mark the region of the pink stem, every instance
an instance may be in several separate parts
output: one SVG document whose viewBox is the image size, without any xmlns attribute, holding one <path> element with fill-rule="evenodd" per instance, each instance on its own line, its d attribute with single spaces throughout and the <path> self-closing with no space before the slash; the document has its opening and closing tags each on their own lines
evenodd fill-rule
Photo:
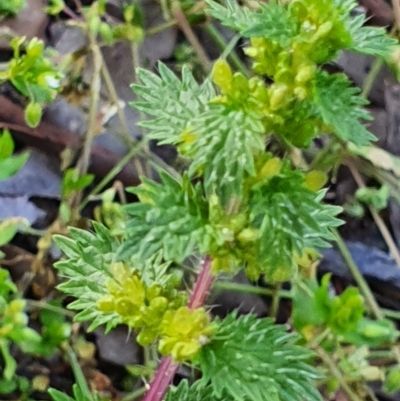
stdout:
<svg viewBox="0 0 400 401">
<path fill-rule="evenodd" d="M 213 276 L 211 270 L 212 259 L 207 255 L 201 267 L 200 273 L 198 277 L 196 282 L 188 304 L 189 309 L 196 309 L 204 304 L 205 300 L 207 297 L 213 282 Z"/>
<path fill-rule="evenodd" d="M 143 401 L 162 401 L 179 367 L 179 364 L 173 361 L 171 357 L 163 357 L 153 380 L 150 385 L 150 389 L 146 394 Z M 213 282 L 213 277 L 211 271 L 211 265 L 212 259 L 207 255 L 202 265 L 200 273 L 198 277 L 189 301 L 188 307 L 193 310 L 203 305 Z"/>
</svg>

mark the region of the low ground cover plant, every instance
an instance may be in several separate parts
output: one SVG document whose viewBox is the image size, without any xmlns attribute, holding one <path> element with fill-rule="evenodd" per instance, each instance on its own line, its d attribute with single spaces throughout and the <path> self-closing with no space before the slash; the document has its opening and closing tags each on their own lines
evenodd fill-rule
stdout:
<svg viewBox="0 0 400 401">
<path fill-rule="evenodd" d="M 213 319 L 203 304 L 214 278 L 220 274 L 233 274 L 243 268 L 250 279 L 256 280 L 262 275 L 270 284 L 290 280 L 299 282 L 294 324 L 307 340 L 307 330 L 323 327 L 337 337 L 357 344 L 356 338 L 374 329 L 377 344 L 397 337 L 394 328 L 384 322 L 372 322 L 364 318 L 363 301 L 357 290 L 351 288 L 335 299 L 329 298 L 326 279 L 321 287 L 313 280 L 300 280 L 312 261 L 317 258 L 316 249 L 327 246 L 334 237 L 330 229 L 338 226 L 340 209 L 323 203 L 325 176 L 324 172 L 300 169 L 286 156 L 293 147 L 308 147 L 321 132 L 336 135 L 339 141 L 365 145 L 375 138 L 362 125 L 361 119 L 368 119 L 364 100 L 343 74 L 329 74 L 321 68 L 344 49 L 385 57 L 389 55 L 395 43 L 382 29 L 364 27 L 364 17 L 351 17 L 354 1 L 292 1 L 260 4 L 255 10 L 240 7 L 234 0 L 223 5 L 209 1 L 209 13 L 250 40 L 245 52 L 253 61 L 253 76 L 249 78 L 233 71 L 225 60 L 217 60 L 210 79 L 199 85 L 185 67 L 179 80 L 163 63 L 158 66 L 159 75 L 143 70 L 136 71 L 140 82 L 132 87 L 139 99 L 133 106 L 152 117 L 141 123 L 160 144 L 175 144 L 188 167 L 178 178 L 160 170 L 160 182 L 144 179 L 141 187 L 132 189 L 140 201 L 124 207 L 129 220 L 116 235 L 105 227 L 95 223 L 93 233 L 71 228 L 71 238 L 57 237 L 56 242 L 69 258 L 56 266 L 68 280 L 59 289 L 78 298 L 70 307 L 80 311 L 76 320 L 92 322 L 91 329 L 103 324 L 109 329 L 122 322 L 136 331 L 138 343 L 145 346 L 156 343 L 163 360 L 144 400 L 162 400 L 180 362 L 190 363 L 201 369 L 201 379 L 191 386 L 184 382 L 168 393 L 167 399 L 316 400 L 321 398 L 312 383 L 321 374 L 308 363 L 313 353 L 298 344 L 299 336 L 267 319 L 232 314 L 222 320 Z M 194 255 L 200 258 L 197 281 L 192 291 L 183 290 L 176 267 Z M 284 157 L 278 157 L 266 150 L 274 138 Z M 307 304 L 309 315 L 301 310 Z"/>
<path fill-rule="evenodd" d="M 263 2 L 242 6 L 234 0 L 219 2 L 208 0 L 206 13 L 246 38 L 245 54 L 251 59 L 251 73 L 236 72 L 223 57 L 214 63 L 211 75 L 200 84 L 185 66 L 179 78 L 161 62 L 156 73 L 140 68 L 136 72 L 138 80 L 133 86 L 137 99 L 132 106 L 149 117 L 141 122 L 148 138 L 177 147 L 184 169 L 178 174 L 159 169 L 159 180 L 143 178 L 141 186 L 129 189 L 139 200 L 116 209 L 118 218 L 106 225 L 93 221 L 91 231 L 71 227 L 68 236 L 55 235 L 55 241 L 66 257 L 54 265 L 64 280 L 58 289 L 76 299 L 68 306 L 77 312 L 76 322 L 90 322 L 89 331 L 104 325 L 108 332 L 121 323 L 130 327 L 140 345 L 162 357 L 144 396 L 143 401 L 214 400 L 263 401 L 322 400 L 320 388 L 328 395 L 341 387 L 353 401 L 372 395 L 365 383 L 370 380 L 383 380 L 388 391 L 396 391 L 399 372 L 396 353 L 392 366 L 377 368 L 371 364 L 373 349 L 393 344 L 399 334 L 392 323 L 367 308 L 359 290 L 351 287 L 338 296 L 331 296 L 328 275 L 318 283 L 314 269 L 319 249 L 330 246 L 335 239 L 335 228 L 339 226 L 341 209 L 325 202 L 327 173 L 295 157 L 299 149 L 310 148 L 315 138 L 328 134 L 335 146 L 347 151 L 347 143 L 359 146 L 367 145 L 376 138 L 363 126 L 370 118 L 365 109 L 366 101 L 343 73 L 329 74 L 323 67 L 345 50 L 389 59 L 397 44 L 383 29 L 364 26 L 365 16 L 352 14 L 357 4 L 354 0 L 303 0 Z M 260 318 L 253 314 L 242 316 L 235 311 L 223 319 L 215 318 L 205 300 L 214 282 L 220 276 L 231 276 L 242 270 L 252 282 L 261 279 L 274 287 L 288 281 L 292 284 L 293 312 L 291 325 L 277 325 L 272 318 Z M 172 382 L 180 363 L 189 365 L 195 372 L 191 381 L 183 380 L 175 387 Z M 91 397 L 77 385 L 74 390 L 75 401 L 87 400 Z M 55 401 L 72 400 L 52 390 Z"/>
</svg>

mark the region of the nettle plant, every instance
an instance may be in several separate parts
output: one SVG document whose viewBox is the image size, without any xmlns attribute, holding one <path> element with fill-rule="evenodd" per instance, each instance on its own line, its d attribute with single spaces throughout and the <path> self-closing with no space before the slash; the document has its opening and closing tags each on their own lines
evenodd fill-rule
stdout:
<svg viewBox="0 0 400 401">
<path fill-rule="evenodd" d="M 162 62 L 158 66 L 159 75 L 142 69 L 137 70 L 139 82 L 132 87 L 139 99 L 133 106 L 151 117 L 141 123 L 159 143 L 176 145 L 181 156 L 187 163 L 187 170 L 179 177 L 160 170 L 158 182 L 145 177 L 139 187 L 130 189 L 140 201 L 124 206 L 127 219 L 111 228 L 93 221 L 93 232 L 70 228 L 70 237 L 56 236 L 55 241 L 67 257 L 55 266 L 66 279 L 58 289 L 77 298 L 69 307 L 78 311 L 76 321 L 91 321 L 90 330 L 105 324 L 107 331 L 121 323 L 131 328 L 142 346 L 155 345 L 163 357 L 144 400 L 236 400 L 260 401 L 322 399 L 313 382 L 321 375 L 310 363 L 314 353 L 299 344 L 299 335 L 267 318 L 259 318 L 251 314 L 241 317 L 235 311 L 223 319 L 213 319 L 204 302 L 215 278 L 243 270 L 252 281 L 262 277 L 269 283 L 292 281 L 301 276 L 318 256 L 317 250 L 336 238 L 330 230 L 342 223 L 337 217 L 342 209 L 323 203 L 326 177 L 322 172 L 301 170 L 287 157 L 278 157 L 266 150 L 271 143 L 287 156 L 294 147 L 307 148 L 318 135 L 330 133 L 342 140 L 365 146 L 374 138 L 359 121 L 370 119 L 363 107 L 366 103 L 344 74 L 329 74 L 320 67 L 331 61 L 344 49 L 382 57 L 389 56 L 397 42 L 387 36 L 384 29 L 363 26 L 364 16 L 351 17 L 357 2 L 350 0 L 316 0 L 270 1 L 251 11 L 230 0 L 223 5 L 208 0 L 208 13 L 249 40 L 245 52 L 253 61 L 253 74 L 250 78 L 232 71 L 225 60 L 216 61 L 210 78 L 199 84 L 185 67 L 179 80 Z M 353 327 L 363 315 L 362 298 L 351 291 L 331 303 L 326 281 L 321 291 L 326 307 L 315 325 Z M 190 387 L 186 380 L 166 394 L 179 363 L 189 363 L 201 370 L 201 378 Z M 192 290 L 187 290 L 182 267 L 194 265 L 200 259 L 196 282 Z M 312 324 L 296 315 L 302 330 Z"/>
</svg>

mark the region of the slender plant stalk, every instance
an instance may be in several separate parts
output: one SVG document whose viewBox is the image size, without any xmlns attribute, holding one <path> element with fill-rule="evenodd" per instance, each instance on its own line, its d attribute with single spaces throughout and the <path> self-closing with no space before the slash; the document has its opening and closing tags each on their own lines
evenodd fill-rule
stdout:
<svg viewBox="0 0 400 401">
<path fill-rule="evenodd" d="M 206 72 L 210 72 L 212 67 L 212 63 L 203 48 L 198 39 L 194 33 L 185 15 L 182 10 L 178 1 L 174 1 L 172 5 L 172 13 L 175 20 L 176 20 L 179 27 L 182 31 L 191 45 L 204 69 Z"/>
<path fill-rule="evenodd" d="M 178 22 L 174 19 L 171 19 L 166 22 L 149 29 L 145 32 L 146 37 L 154 35 L 159 33 L 166 29 L 176 25 L 177 23 Z"/>
<path fill-rule="evenodd" d="M 397 265 L 400 269 L 400 254 L 395 242 L 386 225 L 381 217 L 374 207 L 368 206 L 370 212 L 388 247 L 392 257 L 396 262 Z M 365 184 L 363 179 L 357 170 L 351 162 L 348 162 L 347 165 L 349 168 L 351 173 L 357 184 L 359 188 L 365 188 Z"/>
<path fill-rule="evenodd" d="M 270 307 L 269 316 L 273 318 L 276 318 L 279 308 L 280 302 L 280 296 L 281 284 L 277 284 L 273 290 L 272 301 Z"/>
<path fill-rule="evenodd" d="M 147 390 L 145 387 L 143 387 L 121 398 L 121 401 L 133 401 L 137 399 L 143 395 Z"/>
<path fill-rule="evenodd" d="M 400 320 L 400 311 L 393 310 L 381 308 L 382 312 L 384 313 L 385 317 L 398 320 L 399 322 Z"/>
<path fill-rule="evenodd" d="M 379 320 L 384 319 L 385 314 L 380 308 L 366 281 L 356 265 L 345 243 L 337 231 L 335 229 L 337 238 L 336 238 L 339 249 L 349 268 L 355 280 L 360 288 L 366 299 L 374 316 Z M 398 363 L 400 363 L 400 348 L 394 345 L 393 349 L 393 353 Z M 372 210 L 376 211 L 372 207 Z"/>
<path fill-rule="evenodd" d="M 375 59 L 370 70 L 363 83 L 361 95 L 365 97 L 366 98 L 368 98 L 374 83 L 376 79 L 384 64 L 384 60 L 380 58 L 376 58 L 378 59 Z"/>
<path fill-rule="evenodd" d="M 178 370 L 179 364 L 173 361 L 171 357 L 163 357 L 159 366 L 158 367 L 156 374 L 150 386 L 149 390 L 144 397 L 143 401 L 161 401 L 164 397 L 173 378 Z"/>
<path fill-rule="evenodd" d="M 226 49 L 227 45 L 224 38 L 220 33 L 214 26 L 212 23 L 208 23 L 206 26 L 207 31 L 216 43 L 222 50 Z M 243 62 L 242 62 L 234 49 L 233 48 L 227 57 L 230 62 L 242 73 L 246 76 L 251 76 L 249 71 Z"/>
<path fill-rule="evenodd" d="M 171 357 L 163 357 L 148 391 L 143 401 L 162 401 L 174 376 L 178 370 L 179 364 L 173 361 Z M 203 305 L 212 285 L 214 279 L 211 270 L 211 264 L 212 260 L 208 255 L 204 261 L 189 301 L 188 307 L 193 310 Z"/>
<path fill-rule="evenodd" d="M 101 71 L 110 96 L 117 109 L 117 114 L 121 123 L 122 127 L 122 135 L 124 140 L 128 146 L 132 146 L 134 139 L 130 136 L 129 131 L 128 123 L 127 123 L 123 109 L 120 104 L 119 98 L 117 93 L 112 79 L 107 66 L 103 58 L 102 59 L 102 66 Z"/>
<path fill-rule="evenodd" d="M 128 164 L 132 157 L 133 157 L 141 150 L 144 145 L 143 141 L 136 146 L 131 148 L 128 154 L 125 155 L 112 169 L 93 189 L 87 197 L 81 202 L 79 206 L 79 210 L 82 211 L 89 202 L 92 197 L 100 193 L 115 176 L 122 170 L 124 166 Z"/>
<path fill-rule="evenodd" d="M 69 7 L 65 5 L 63 11 L 66 15 L 72 19 L 76 20 L 80 19 L 79 18 Z"/>
<path fill-rule="evenodd" d="M 360 272 L 351 255 L 344 241 L 337 230 L 333 228 L 332 232 L 333 231 L 336 237 L 336 241 L 340 252 L 352 275 L 364 296 L 365 297 L 370 310 L 377 319 L 381 319 L 384 317 L 382 312 L 379 307 L 366 281 L 363 276 Z"/>
<path fill-rule="evenodd" d="M 98 109 L 101 86 L 101 81 L 100 76 L 102 64 L 102 58 L 100 49 L 93 39 L 92 41 L 91 48 L 92 48 L 93 60 L 93 74 L 91 82 L 91 92 L 88 127 L 87 133 L 80 165 L 80 174 L 82 175 L 86 174 L 90 163 L 90 154 L 92 147 L 93 141 L 96 135 L 96 131 L 98 122 Z"/>
<path fill-rule="evenodd" d="M 244 284 L 227 281 L 216 281 L 213 285 L 213 289 L 220 290 L 231 291 L 257 295 L 264 296 L 272 297 L 275 292 L 273 289 L 267 288 L 259 287 L 249 284 Z M 284 290 L 280 289 L 279 294 L 280 298 L 289 299 L 293 298 L 291 291 Z"/>
<path fill-rule="evenodd" d="M 317 347 L 315 350 L 324 363 L 327 365 L 331 373 L 336 379 L 351 401 L 363 401 L 350 387 L 347 383 L 341 372 L 338 368 L 336 363 L 321 347 Z"/>
<path fill-rule="evenodd" d="M 399 31 L 400 29 L 400 4 L 399 0 L 393 0 L 391 1 L 394 15 L 396 29 Z"/>
</svg>

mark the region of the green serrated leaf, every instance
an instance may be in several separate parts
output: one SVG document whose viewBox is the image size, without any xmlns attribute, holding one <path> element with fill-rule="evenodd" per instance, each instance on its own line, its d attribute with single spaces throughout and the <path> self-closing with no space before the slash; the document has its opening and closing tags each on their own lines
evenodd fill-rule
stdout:
<svg viewBox="0 0 400 401">
<path fill-rule="evenodd" d="M 225 395 L 221 398 L 215 396 L 212 386 L 208 385 L 205 385 L 203 381 L 197 381 L 190 386 L 187 380 L 182 380 L 177 387 L 170 387 L 164 401 L 233 401 L 233 398 Z M 246 401 L 246 399 L 241 400 Z"/>
<path fill-rule="evenodd" d="M 274 325 L 272 319 L 260 319 L 253 315 L 237 317 L 237 313 L 232 313 L 220 323 L 220 328 L 213 339 L 201 349 L 197 362 L 202 370 L 204 382 L 209 383 L 213 388 L 216 397 L 221 397 L 227 394 L 235 400 L 241 401 L 247 399 L 254 401 L 301 401 L 305 399 L 309 401 L 320 401 L 323 399 L 312 384 L 312 380 L 320 377 L 316 370 L 307 363 L 312 356 L 311 352 L 304 348 L 295 345 L 298 336 L 286 332 L 286 327 Z"/>
<path fill-rule="evenodd" d="M 208 14 L 221 21 L 223 25 L 227 26 L 237 31 L 246 37 L 263 37 L 280 44 L 282 46 L 287 46 L 298 32 L 298 27 L 296 19 L 292 15 L 289 8 L 284 4 L 274 1 L 270 1 L 268 5 L 261 3 L 258 11 L 253 11 L 245 7 L 239 7 L 237 0 L 229 0 L 225 1 L 225 7 L 214 1 L 208 0 L 207 3 L 209 7 L 207 11 Z"/>
<path fill-rule="evenodd" d="M 388 35 L 385 28 L 365 26 L 366 20 L 364 15 L 359 15 L 349 21 L 349 29 L 353 39 L 353 43 L 349 50 L 360 53 L 373 56 L 388 57 L 398 43 L 398 41 Z"/>
<path fill-rule="evenodd" d="M 207 10 L 208 14 L 222 22 L 222 24 L 234 30 L 239 32 L 243 32 L 253 25 L 257 22 L 257 18 L 256 14 L 252 11 L 245 7 L 241 8 L 236 0 L 225 0 L 225 7 L 216 2 L 211 0 L 206 0 L 209 7 Z"/>
<path fill-rule="evenodd" d="M 182 182 L 177 181 L 166 173 L 162 171 L 160 184 L 145 178 L 141 186 L 130 190 L 139 197 L 142 203 L 134 203 L 126 206 L 125 210 L 131 219 L 126 226 L 126 234 L 125 239 L 119 250 L 119 258 L 128 258 L 136 254 L 144 261 L 161 250 L 164 258 L 169 261 L 173 260 L 181 262 L 195 250 L 197 245 L 205 234 L 205 226 L 207 222 L 208 204 L 204 198 L 200 185 L 193 186 L 185 175 Z"/>
<path fill-rule="evenodd" d="M 260 244 L 258 262 L 258 267 L 263 273 L 267 274 L 267 278 L 277 281 L 283 281 L 293 277 L 293 260 L 294 254 L 301 255 L 304 248 L 330 247 L 329 242 L 335 238 L 329 229 L 342 224 L 335 216 L 340 213 L 341 208 L 324 205 L 321 201 L 326 191 L 322 190 L 317 193 L 309 190 L 303 185 L 304 177 L 298 172 L 285 165 L 280 174 L 253 188 L 249 200 L 251 208 L 250 216 L 253 227 L 260 230 Z"/>
<path fill-rule="evenodd" d="M 330 75 L 325 72 L 319 72 L 316 78 L 314 90 L 315 100 L 317 106 L 325 123 L 332 128 L 333 132 L 344 141 L 350 141 L 359 146 L 368 145 L 371 141 L 375 141 L 376 137 L 367 130 L 359 120 L 368 121 L 372 119 L 368 112 L 363 108 L 368 102 L 359 95 L 360 90 L 350 86 L 350 82 L 344 74 L 336 74 Z"/>
<path fill-rule="evenodd" d="M 108 294 L 106 286 L 107 281 L 112 277 L 110 269 L 115 257 L 116 242 L 111 236 L 105 236 L 103 231 L 97 224 L 95 227 L 95 233 L 90 233 L 86 230 L 74 229 L 70 229 L 71 239 L 60 235 L 54 237 L 55 242 L 68 258 L 67 260 L 62 260 L 56 263 L 55 267 L 59 270 L 60 276 L 65 277 L 67 280 L 60 284 L 58 288 L 65 293 L 79 298 L 67 306 L 69 309 L 82 311 L 75 316 L 75 321 L 92 321 L 92 330 L 101 325 L 110 323 L 112 327 L 120 322 L 120 317 L 114 313 L 106 314 L 99 311 L 97 307 L 98 301 L 104 296 Z"/>
<path fill-rule="evenodd" d="M 215 92 L 209 80 L 206 80 L 202 85 L 198 85 L 192 74 L 186 66 L 182 71 L 182 80 L 178 79 L 173 72 L 160 62 L 158 65 L 160 76 L 143 69 L 137 69 L 137 75 L 140 83 L 132 85 L 132 87 L 139 100 L 132 103 L 133 107 L 156 118 L 141 122 L 140 125 L 148 129 L 150 138 L 158 140 L 160 144 L 175 143 L 179 142 L 179 137 L 184 130 L 191 119 L 196 116 L 204 110 L 209 100 L 215 96 Z"/>
<path fill-rule="evenodd" d="M 199 171 L 203 172 L 205 191 L 210 194 L 216 191 L 224 205 L 234 197 L 241 198 L 243 190 L 243 180 L 246 174 L 255 175 L 254 154 L 263 151 L 264 143 L 262 135 L 264 131 L 263 125 L 257 116 L 237 110 L 230 110 L 221 106 L 211 107 L 209 111 L 192 120 L 192 131 L 196 138 L 193 142 L 190 151 L 193 161 L 189 169 L 189 175 L 196 176 Z"/>
</svg>

